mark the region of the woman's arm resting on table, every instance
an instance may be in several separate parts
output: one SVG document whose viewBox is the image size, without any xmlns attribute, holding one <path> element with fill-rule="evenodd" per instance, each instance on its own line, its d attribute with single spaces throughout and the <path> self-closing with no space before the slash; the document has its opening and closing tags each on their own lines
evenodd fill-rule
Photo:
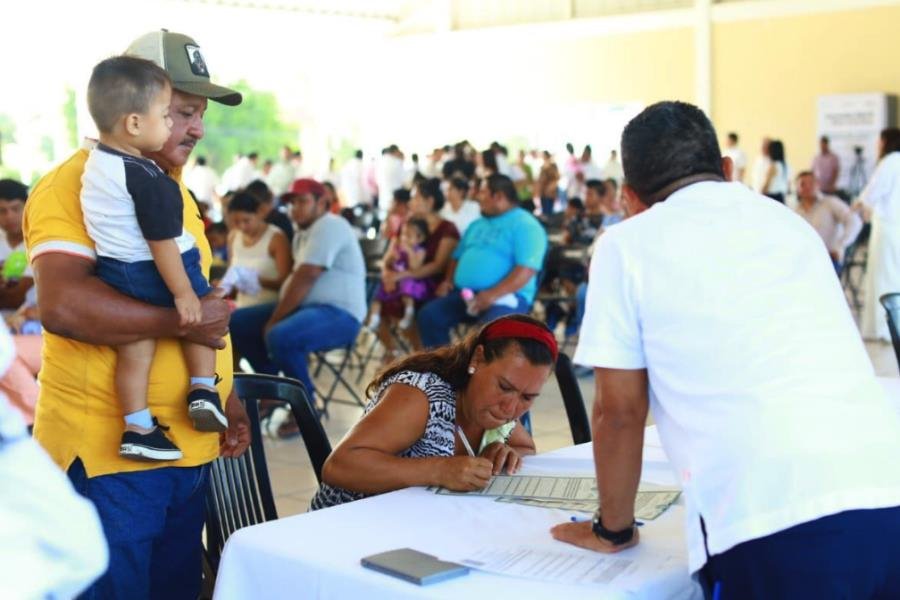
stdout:
<svg viewBox="0 0 900 600">
<path fill-rule="evenodd" d="M 329 456 L 323 468 L 323 482 L 359 493 L 376 494 L 414 486 L 439 485 L 450 489 L 466 491 L 483 488 L 490 480 L 492 463 L 487 459 L 464 456 L 424 458 L 404 458 L 396 455 L 411 446 L 424 435 L 429 412 L 428 400 L 422 390 L 402 384 L 394 384 L 388 388 L 378 405 L 355 425 Z"/>
</svg>

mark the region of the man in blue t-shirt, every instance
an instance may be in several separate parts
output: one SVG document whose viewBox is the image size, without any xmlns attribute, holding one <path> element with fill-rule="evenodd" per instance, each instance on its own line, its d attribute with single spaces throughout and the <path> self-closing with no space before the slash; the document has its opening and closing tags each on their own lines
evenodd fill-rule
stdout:
<svg viewBox="0 0 900 600">
<path fill-rule="evenodd" d="M 488 177 L 482 184 L 478 196 L 483 216 L 471 224 L 453 254 L 444 279 L 436 291 L 438 297 L 420 310 L 417 320 L 423 345 L 430 348 L 448 344 L 450 328 L 463 321 L 486 322 L 506 314 L 527 312 L 532 304 L 537 288 L 537 273 L 541 270 L 547 247 L 547 236 L 535 217 L 519 207 L 515 186 L 508 177 L 499 174 Z M 475 294 L 468 300 L 464 299 L 470 289 Z"/>
</svg>

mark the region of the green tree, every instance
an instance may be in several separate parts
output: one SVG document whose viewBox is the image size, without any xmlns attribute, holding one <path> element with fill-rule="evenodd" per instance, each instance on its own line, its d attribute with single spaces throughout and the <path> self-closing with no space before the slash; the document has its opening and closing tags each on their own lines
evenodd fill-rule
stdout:
<svg viewBox="0 0 900 600">
<path fill-rule="evenodd" d="M 210 165 L 221 172 L 231 164 L 234 156 L 239 153 L 258 152 L 261 158 L 278 158 L 280 149 L 286 145 L 296 147 L 300 127 L 282 120 L 277 99 L 273 93 L 254 90 L 243 80 L 231 86 L 243 94 L 243 102 L 237 107 L 224 106 L 215 102 L 210 102 L 204 118 L 205 136 L 194 151 L 195 156 L 206 156 Z"/>
<path fill-rule="evenodd" d="M 67 141 L 71 150 L 78 148 L 80 144 L 78 133 L 77 119 L 76 96 L 74 89 L 66 87 L 66 99 L 63 105 L 62 110 L 67 132 Z"/>
<path fill-rule="evenodd" d="M 8 115 L 0 114 L 0 165 L 3 165 L 3 145 L 7 143 L 11 143 L 15 142 L 15 126 L 12 120 Z"/>
</svg>

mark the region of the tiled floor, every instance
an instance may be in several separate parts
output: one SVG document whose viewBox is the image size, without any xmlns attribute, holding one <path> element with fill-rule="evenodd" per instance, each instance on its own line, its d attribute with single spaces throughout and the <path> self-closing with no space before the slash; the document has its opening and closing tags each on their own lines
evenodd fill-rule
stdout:
<svg viewBox="0 0 900 600">
<path fill-rule="evenodd" d="M 286 516 L 304 512 L 317 487 L 317 483 L 301 440 L 285 441 L 266 439 L 266 450 L 279 516 Z M 535 403 L 532 413 L 534 436 L 539 452 L 546 451 L 573 444 L 559 390 L 552 377 Z M 329 406 L 330 417 L 322 422 L 333 445 L 337 443 L 360 416 L 362 411 L 358 406 L 333 403 Z M 898 366 L 891 345 L 868 342 L 866 347 L 878 375 L 887 376 L 898 376 Z M 580 379 L 582 392 L 590 415 L 590 406 L 593 400 L 593 378 Z M 360 393 L 371 376 L 373 364 L 360 386 Z M 324 374 L 320 383 L 330 382 Z"/>
</svg>

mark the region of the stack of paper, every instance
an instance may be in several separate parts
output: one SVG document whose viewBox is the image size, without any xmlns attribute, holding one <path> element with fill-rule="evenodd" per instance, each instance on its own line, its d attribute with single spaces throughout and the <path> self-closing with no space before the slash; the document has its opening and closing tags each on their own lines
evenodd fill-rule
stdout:
<svg viewBox="0 0 900 600">
<path fill-rule="evenodd" d="M 512 476 L 502 475 L 494 477 L 486 488 L 472 492 L 454 492 L 441 488 L 429 488 L 439 494 L 471 496 L 494 497 L 499 501 L 539 507 L 591 513 L 598 507 L 599 500 L 595 477 Z M 680 490 L 668 489 L 650 485 L 643 485 L 636 498 L 635 515 L 637 519 L 652 520 L 659 516 L 679 498 Z"/>
</svg>

